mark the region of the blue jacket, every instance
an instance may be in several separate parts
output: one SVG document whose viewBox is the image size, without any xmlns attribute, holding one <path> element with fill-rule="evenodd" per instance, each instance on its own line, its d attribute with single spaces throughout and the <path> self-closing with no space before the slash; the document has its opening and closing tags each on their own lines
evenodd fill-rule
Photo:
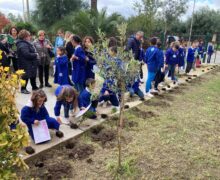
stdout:
<svg viewBox="0 0 220 180">
<path fill-rule="evenodd" d="M 137 92 L 138 91 L 140 86 L 140 81 L 141 83 L 140 79 L 136 79 L 138 80 L 134 80 L 136 81 L 132 84 L 134 85 L 128 84 L 127 88 L 131 88 L 135 91 L 133 92 Z"/>
<path fill-rule="evenodd" d="M 72 104 L 73 103 L 68 103 L 65 101 L 56 101 L 55 107 L 54 108 L 54 112 L 55 116 L 60 116 L 60 110 L 62 105 L 66 106 L 64 105 L 68 104 Z M 61 93 L 63 88 L 65 87 L 74 88 L 72 86 L 68 85 L 61 85 L 63 86 L 58 86 L 56 90 L 55 91 L 55 96 L 58 97 L 60 93 Z"/>
<path fill-rule="evenodd" d="M 195 56 L 195 54 L 196 48 L 194 48 L 190 47 L 188 50 L 187 58 L 187 62 L 191 62 L 190 63 L 194 62 Z"/>
<path fill-rule="evenodd" d="M 185 54 L 185 49 L 182 47 L 180 47 L 178 51 L 179 51 L 179 60 L 178 65 L 181 66 L 179 67 L 184 66 Z"/>
<path fill-rule="evenodd" d="M 201 56 L 202 58 L 205 51 L 205 49 L 204 44 L 199 44 L 198 49 L 199 49 L 199 53 Z"/>
<path fill-rule="evenodd" d="M 72 79 L 75 84 L 84 84 L 86 79 L 86 60 L 85 60 L 86 58 L 85 53 L 81 46 L 80 46 L 76 48 L 75 49 L 74 55 L 78 57 L 79 59 L 73 61 L 73 68 L 72 75 Z"/>
<path fill-rule="evenodd" d="M 175 65 L 179 63 L 179 51 L 174 52 L 172 49 L 173 48 L 169 48 L 167 51 L 165 57 L 166 55 L 166 64 L 171 65 Z"/>
<path fill-rule="evenodd" d="M 145 58 L 145 63 L 147 64 L 148 70 L 148 71 L 152 72 L 156 72 L 159 68 L 160 61 L 159 54 L 159 49 L 157 47 L 153 46 L 149 47 L 146 51 Z"/>
<path fill-rule="evenodd" d="M 56 57 L 55 61 L 56 71 L 55 69 L 54 79 L 54 83 L 56 83 L 60 85 L 64 85 L 69 84 L 68 75 L 68 59 L 66 55 L 62 55 L 64 56 Z"/>
<path fill-rule="evenodd" d="M 213 49 L 213 45 L 209 45 L 208 48 L 208 55 L 212 55 L 214 51 Z"/>
<path fill-rule="evenodd" d="M 91 103 L 91 96 L 92 94 L 86 89 L 84 89 L 81 93 L 78 98 L 78 102 L 79 108 L 85 107 L 85 108 L 89 106 Z"/>
<path fill-rule="evenodd" d="M 57 36 L 55 40 L 54 53 L 55 55 L 56 53 L 57 47 L 61 47 L 64 46 L 64 39 L 62 37 L 58 36 Z"/>
<path fill-rule="evenodd" d="M 94 58 L 92 53 L 87 51 L 85 51 L 86 56 L 89 58 L 89 61 L 86 62 L 86 79 L 90 78 L 95 79 L 95 73 L 93 71 L 93 66 L 96 65 L 96 60 Z"/>
<path fill-rule="evenodd" d="M 134 36 L 131 36 L 128 40 L 127 47 L 126 45 L 126 50 L 128 51 L 132 50 L 132 52 L 134 55 L 134 59 L 136 60 L 140 60 L 140 50 L 141 52 L 140 48 L 141 42 L 137 40 Z"/>
<path fill-rule="evenodd" d="M 111 86 L 115 85 L 113 84 L 115 83 L 111 80 L 105 80 L 105 83 L 104 81 L 103 86 L 101 90 L 101 94 L 104 94 L 105 91 L 107 91 L 111 94 L 115 94 L 112 89 Z"/>
</svg>

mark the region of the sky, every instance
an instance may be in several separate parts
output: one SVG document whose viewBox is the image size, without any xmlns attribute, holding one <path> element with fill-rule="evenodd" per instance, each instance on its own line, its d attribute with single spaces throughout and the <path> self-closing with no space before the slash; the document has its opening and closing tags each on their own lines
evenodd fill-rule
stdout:
<svg viewBox="0 0 220 180">
<path fill-rule="evenodd" d="M 106 4 L 108 4 L 107 8 L 107 12 L 110 14 L 114 12 L 117 12 L 121 14 L 126 17 L 129 17 L 136 14 L 134 13 L 136 13 L 133 7 L 135 1 L 142 1 L 140 0 L 98 0 L 98 8 L 99 10 L 106 7 Z M 2 12 L 5 14 L 12 13 L 16 15 L 20 14 L 21 15 L 22 15 L 23 9 L 22 0 L 0 0 L 0 12 Z M 212 9 L 220 9 L 220 0 L 196 0 L 196 10 L 200 8 L 201 7 L 208 6 Z M 193 0 L 190 0 L 188 9 L 186 15 L 183 16 L 183 19 L 185 19 L 192 14 Z M 29 0 L 30 4 L 30 10 L 34 10 L 35 8 L 35 0 Z"/>
</svg>

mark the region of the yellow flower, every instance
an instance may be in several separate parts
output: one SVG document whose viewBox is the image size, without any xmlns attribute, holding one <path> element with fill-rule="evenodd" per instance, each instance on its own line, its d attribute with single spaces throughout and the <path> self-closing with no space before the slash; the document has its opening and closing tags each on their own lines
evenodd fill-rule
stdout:
<svg viewBox="0 0 220 180">
<path fill-rule="evenodd" d="M 17 75 L 16 74 L 12 74 L 12 80 L 15 81 L 17 80 Z"/>
<path fill-rule="evenodd" d="M 18 75 L 21 75 L 25 73 L 24 70 L 20 70 L 16 71 L 17 76 Z"/>
<path fill-rule="evenodd" d="M 5 67 L 4 70 L 6 72 L 10 71 L 9 70 L 9 67 Z"/>
<path fill-rule="evenodd" d="M 0 60 L 2 60 L 2 55 L 0 55 Z"/>
<path fill-rule="evenodd" d="M 25 80 L 21 79 L 20 78 L 20 83 L 22 87 L 25 86 L 26 82 Z"/>
</svg>

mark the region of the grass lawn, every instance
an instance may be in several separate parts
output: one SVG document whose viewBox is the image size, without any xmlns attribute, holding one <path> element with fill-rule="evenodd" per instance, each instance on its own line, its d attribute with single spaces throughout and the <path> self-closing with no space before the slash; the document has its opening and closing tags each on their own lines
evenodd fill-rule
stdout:
<svg viewBox="0 0 220 180">
<path fill-rule="evenodd" d="M 26 173 L 20 171 L 20 175 L 26 178 L 32 177 L 48 179 L 57 179 L 64 177 L 71 179 L 172 179 L 220 179 L 220 70 L 211 72 L 193 81 L 189 85 L 181 86 L 170 93 L 166 93 L 142 104 L 126 112 L 123 147 L 124 175 L 115 175 L 114 170 L 117 163 L 117 143 L 115 135 L 116 125 L 116 118 L 112 118 L 102 125 L 85 134 L 78 139 L 53 149 L 29 162 L 30 170 Z M 39 167 L 38 163 L 43 163 L 44 167 Z"/>
</svg>

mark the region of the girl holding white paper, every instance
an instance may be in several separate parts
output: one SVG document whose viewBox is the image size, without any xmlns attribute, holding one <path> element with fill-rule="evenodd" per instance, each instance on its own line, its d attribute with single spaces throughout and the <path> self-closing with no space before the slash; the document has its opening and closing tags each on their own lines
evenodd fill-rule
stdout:
<svg viewBox="0 0 220 180">
<path fill-rule="evenodd" d="M 56 136 L 60 138 L 63 137 L 63 132 L 59 131 L 60 123 L 60 122 L 53 118 L 49 116 L 48 112 L 44 104 L 47 100 L 47 97 L 44 91 L 42 90 L 36 90 L 38 91 L 34 91 L 31 97 L 31 99 L 26 106 L 23 107 L 21 111 L 21 120 L 27 125 L 28 129 L 28 131 L 33 140 L 34 140 L 33 130 L 32 129 L 32 125 L 38 126 L 40 122 L 40 121 L 45 120 L 49 129 L 55 129 L 56 131 Z"/>
</svg>

